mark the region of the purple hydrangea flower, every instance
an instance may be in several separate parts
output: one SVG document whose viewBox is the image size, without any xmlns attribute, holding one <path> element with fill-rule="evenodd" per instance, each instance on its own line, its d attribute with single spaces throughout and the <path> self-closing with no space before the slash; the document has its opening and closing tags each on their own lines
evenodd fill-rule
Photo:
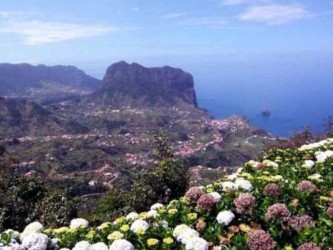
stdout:
<svg viewBox="0 0 333 250">
<path fill-rule="evenodd" d="M 306 228 L 310 228 L 315 227 L 315 223 L 312 217 L 308 215 L 302 215 L 300 216 L 296 216 L 291 218 L 289 222 L 289 226 L 299 233 L 300 232 Z"/>
</svg>

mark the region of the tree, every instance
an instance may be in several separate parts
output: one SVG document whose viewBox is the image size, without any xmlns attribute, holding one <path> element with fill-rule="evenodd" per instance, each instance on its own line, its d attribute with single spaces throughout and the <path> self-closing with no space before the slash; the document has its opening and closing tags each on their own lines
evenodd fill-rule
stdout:
<svg viewBox="0 0 333 250">
<path fill-rule="evenodd" d="M 327 137 L 333 137 L 333 116 L 328 116 L 328 117 L 325 121 L 325 125 L 324 123 L 325 128 L 325 132 Z"/>
<path fill-rule="evenodd" d="M 154 165 L 152 169 L 145 169 L 137 176 L 135 181 L 131 188 L 130 205 L 137 211 L 143 211 L 150 207 L 154 203 L 158 202 L 165 203 L 173 199 L 177 198 L 185 192 L 188 186 L 188 167 L 185 161 L 174 157 L 172 149 L 170 148 L 167 136 L 163 133 L 154 133 L 153 138 L 156 146 L 154 154 L 158 162 Z"/>
<path fill-rule="evenodd" d="M 108 191 L 98 204 L 94 212 L 94 221 L 100 223 L 104 221 L 111 221 L 118 217 L 123 215 L 130 211 L 129 202 L 128 203 L 129 197 L 129 192 L 116 188 L 113 187 Z"/>
<path fill-rule="evenodd" d="M 17 230 L 22 230 L 26 224 L 37 220 L 41 222 L 46 226 L 59 226 L 69 222 L 72 218 L 76 216 L 77 209 L 76 204 L 69 192 L 53 190 L 48 189 L 42 178 L 34 176 L 27 177 L 17 171 L 12 165 L 13 159 L 6 155 L 4 149 L 0 157 L 0 230 L 11 228 Z"/>
<path fill-rule="evenodd" d="M 134 175 L 134 181 L 129 191 L 122 191 L 118 189 L 112 188 L 100 202 L 96 210 L 97 218 L 99 214 L 108 213 L 107 217 L 111 218 L 120 213 L 119 209 L 126 212 L 129 211 L 135 211 L 139 212 L 147 210 L 153 204 L 157 202 L 166 203 L 171 200 L 180 197 L 186 190 L 188 186 L 188 166 L 185 161 L 175 157 L 169 145 L 168 139 L 166 135 L 161 133 L 154 133 L 153 137 L 155 146 L 154 154 L 157 161 L 154 165 L 149 168 L 142 169 L 138 173 Z"/>
</svg>

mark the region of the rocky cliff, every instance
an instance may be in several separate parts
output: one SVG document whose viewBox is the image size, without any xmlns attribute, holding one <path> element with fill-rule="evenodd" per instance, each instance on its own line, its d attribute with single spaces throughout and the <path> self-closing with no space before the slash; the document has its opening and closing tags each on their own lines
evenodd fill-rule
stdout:
<svg viewBox="0 0 333 250">
<path fill-rule="evenodd" d="M 191 105 L 197 108 L 196 94 L 194 88 L 194 84 L 192 75 L 183 71 L 183 70 L 167 66 L 156 68 L 147 68 L 135 63 L 129 64 L 123 61 L 110 65 L 107 70 L 102 83 L 102 88 L 98 91 L 90 96 L 90 100 L 118 107 L 140 107 L 180 105 Z"/>
</svg>

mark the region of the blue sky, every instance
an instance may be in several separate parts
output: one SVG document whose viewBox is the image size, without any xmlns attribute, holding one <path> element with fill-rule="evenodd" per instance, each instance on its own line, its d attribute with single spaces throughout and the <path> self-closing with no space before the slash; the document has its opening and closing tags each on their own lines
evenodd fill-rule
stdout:
<svg viewBox="0 0 333 250">
<path fill-rule="evenodd" d="M 75 65 L 95 76 L 102 77 L 107 66 L 118 60 L 134 61 L 149 66 L 159 66 L 168 64 L 172 66 L 182 67 L 194 73 L 198 72 L 199 79 L 206 74 L 219 74 L 219 67 L 224 67 L 233 72 L 238 66 L 245 70 L 263 70 L 268 65 L 278 66 L 273 71 L 279 74 L 279 68 L 286 70 L 292 65 L 299 69 L 312 69 L 322 61 L 332 70 L 333 40 L 333 0 L 166 0 L 28 0 L 0 0 L 0 37 L 1 61 L 14 63 L 25 62 L 36 64 L 40 63 L 50 65 L 58 64 Z M 204 71 L 205 67 L 212 67 L 211 71 Z"/>
</svg>

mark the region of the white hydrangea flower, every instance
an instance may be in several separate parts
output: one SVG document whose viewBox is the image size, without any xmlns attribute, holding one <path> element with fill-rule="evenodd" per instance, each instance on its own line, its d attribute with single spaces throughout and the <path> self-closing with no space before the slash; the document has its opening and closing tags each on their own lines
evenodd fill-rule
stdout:
<svg viewBox="0 0 333 250">
<path fill-rule="evenodd" d="M 233 181 L 234 180 L 240 175 L 237 173 L 233 173 L 235 174 L 228 175 L 227 179 L 228 177 L 228 181 L 229 180 Z"/>
<path fill-rule="evenodd" d="M 316 173 L 307 177 L 309 178 L 307 179 L 314 180 L 318 180 L 322 178 L 322 175 L 318 174 L 320 173 Z"/>
<path fill-rule="evenodd" d="M 22 247 L 26 249 L 33 250 L 46 250 L 47 248 L 48 243 L 48 239 L 47 235 L 40 233 L 31 233 L 24 238 L 22 242 Z"/>
<path fill-rule="evenodd" d="M 76 243 L 73 249 L 71 250 L 90 250 L 91 245 L 90 244 L 88 241 L 81 241 L 77 243 Z"/>
<path fill-rule="evenodd" d="M 138 219 L 134 221 L 130 228 L 131 231 L 137 233 L 138 231 L 144 229 L 142 230 L 147 230 L 149 228 L 149 224 L 145 221 L 141 219 Z"/>
<path fill-rule="evenodd" d="M 241 180 L 236 180 L 235 185 L 238 188 L 236 189 L 240 189 L 240 188 L 247 191 L 251 191 L 253 188 L 252 184 L 247 180 L 243 179 L 239 179 Z"/>
<path fill-rule="evenodd" d="M 278 168 L 279 166 L 276 162 L 268 160 L 264 160 L 263 163 L 264 164 L 269 167 Z"/>
<path fill-rule="evenodd" d="M 108 246 L 104 243 L 103 242 L 99 242 L 99 243 L 92 244 L 89 249 L 90 250 L 108 250 Z"/>
<path fill-rule="evenodd" d="M 9 248 L 2 249 L 0 245 L 0 249 L 2 250 L 6 250 L 4 249 L 11 250 L 24 250 L 24 247 L 19 244 L 16 240 L 17 239 L 14 239 L 12 238 L 8 246 L 7 247 Z"/>
<path fill-rule="evenodd" d="M 254 166 L 256 163 L 257 162 L 253 160 L 249 160 L 249 161 L 244 164 L 247 164 L 251 166 Z"/>
<path fill-rule="evenodd" d="M 315 166 L 315 162 L 311 160 L 305 160 L 304 164 L 302 166 L 306 168 L 311 169 Z"/>
<path fill-rule="evenodd" d="M 72 219 L 70 223 L 70 229 L 77 229 L 81 227 L 88 227 L 89 223 L 88 221 L 82 218 L 75 218 L 77 219 Z"/>
<path fill-rule="evenodd" d="M 164 205 L 160 203 L 154 203 L 156 204 L 152 205 L 150 209 L 153 210 L 157 210 L 164 207 Z"/>
<path fill-rule="evenodd" d="M 313 149 L 309 146 L 311 145 L 302 145 L 299 149 L 299 151 L 303 151 Z"/>
<path fill-rule="evenodd" d="M 220 201 L 222 197 L 218 192 L 212 192 L 208 194 L 212 196 L 213 196 L 215 200 L 216 203 Z"/>
<path fill-rule="evenodd" d="M 24 238 L 33 233 L 40 233 L 42 232 L 44 228 L 42 224 L 38 222 L 35 222 L 31 223 L 25 227 L 24 231 L 20 234 L 20 239 L 22 242 Z"/>
<path fill-rule="evenodd" d="M 199 233 L 195 230 L 191 228 L 189 228 L 183 232 L 176 238 L 178 242 L 181 242 L 182 244 L 186 244 L 187 242 L 193 238 L 195 238 L 199 237 Z"/>
<path fill-rule="evenodd" d="M 236 171 L 237 174 L 239 174 L 243 171 L 243 167 L 239 167 Z"/>
<path fill-rule="evenodd" d="M 276 180 L 276 181 L 284 179 L 283 178 L 283 176 L 279 175 L 275 175 L 270 177 L 275 180 Z"/>
<path fill-rule="evenodd" d="M 50 246 L 53 250 L 54 247 L 54 249 L 58 249 L 60 247 L 56 244 L 60 241 L 59 240 L 58 238 L 52 238 L 50 241 Z"/>
<path fill-rule="evenodd" d="M 324 152 L 320 151 L 316 152 L 315 154 L 317 161 L 317 162 L 322 163 L 324 163 L 328 158 L 333 157 L 333 151 L 329 150 L 328 150 Z"/>
<path fill-rule="evenodd" d="M 328 140 L 325 140 L 309 144 L 301 146 L 299 149 L 300 151 L 309 150 L 324 146 L 324 145 L 328 143 L 329 144 L 331 143 L 331 139 L 326 139 Z"/>
<path fill-rule="evenodd" d="M 167 228 L 168 226 L 168 222 L 164 220 L 160 222 L 160 224 L 163 228 Z"/>
<path fill-rule="evenodd" d="M 20 233 L 17 231 L 11 229 L 7 229 L 7 230 L 3 232 L 7 234 L 12 234 L 12 238 L 17 239 L 20 237 Z"/>
<path fill-rule="evenodd" d="M 173 237 L 177 238 L 178 236 L 188 229 L 189 229 L 189 226 L 188 226 L 184 224 L 179 224 L 181 225 L 177 225 L 173 231 Z"/>
<path fill-rule="evenodd" d="M 0 244 L 0 250 L 24 250 L 26 249 L 20 246 L 16 246 L 18 247 L 14 246 L 16 247 L 10 246 L 1 246 Z"/>
<path fill-rule="evenodd" d="M 223 224 L 227 226 L 228 226 L 235 217 L 235 215 L 230 211 L 225 210 L 227 211 L 222 211 L 217 215 L 216 220 L 217 220 L 219 224 Z"/>
<path fill-rule="evenodd" d="M 254 168 L 258 165 L 256 164 L 259 164 L 259 162 L 252 160 L 249 161 L 245 164 L 249 165 Z"/>
<path fill-rule="evenodd" d="M 222 250 L 222 247 L 220 246 L 214 246 L 212 250 Z"/>
<path fill-rule="evenodd" d="M 186 250 L 208 250 L 209 248 L 207 241 L 199 237 L 195 237 L 193 238 L 192 238 L 187 242 L 185 246 Z"/>
<path fill-rule="evenodd" d="M 118 240 L 115 240 L 111 245 L 109 249 L 110 250 L 134 250 L 134 246 L 129 241 L 122 239 Z"/>
<path fill-rule="evenodd" d="M 235 183 L 228 181 L 222 183 L 223 190 L 228 191 L 232 191 L 236 189 Z"/>
<path fill-rule="evenodd" d="M 139 214 L 135 212 L 132 212 L 130 213 L 126 216 L 127 221 L 128 220 L 135 220 L 139 218 Z"/>
<path fill-rule="evenodd" d="M 151 210 L 147 212 L 147 218 L 156 218 L 158 214 L 156 210 Z"/>
</svg>

